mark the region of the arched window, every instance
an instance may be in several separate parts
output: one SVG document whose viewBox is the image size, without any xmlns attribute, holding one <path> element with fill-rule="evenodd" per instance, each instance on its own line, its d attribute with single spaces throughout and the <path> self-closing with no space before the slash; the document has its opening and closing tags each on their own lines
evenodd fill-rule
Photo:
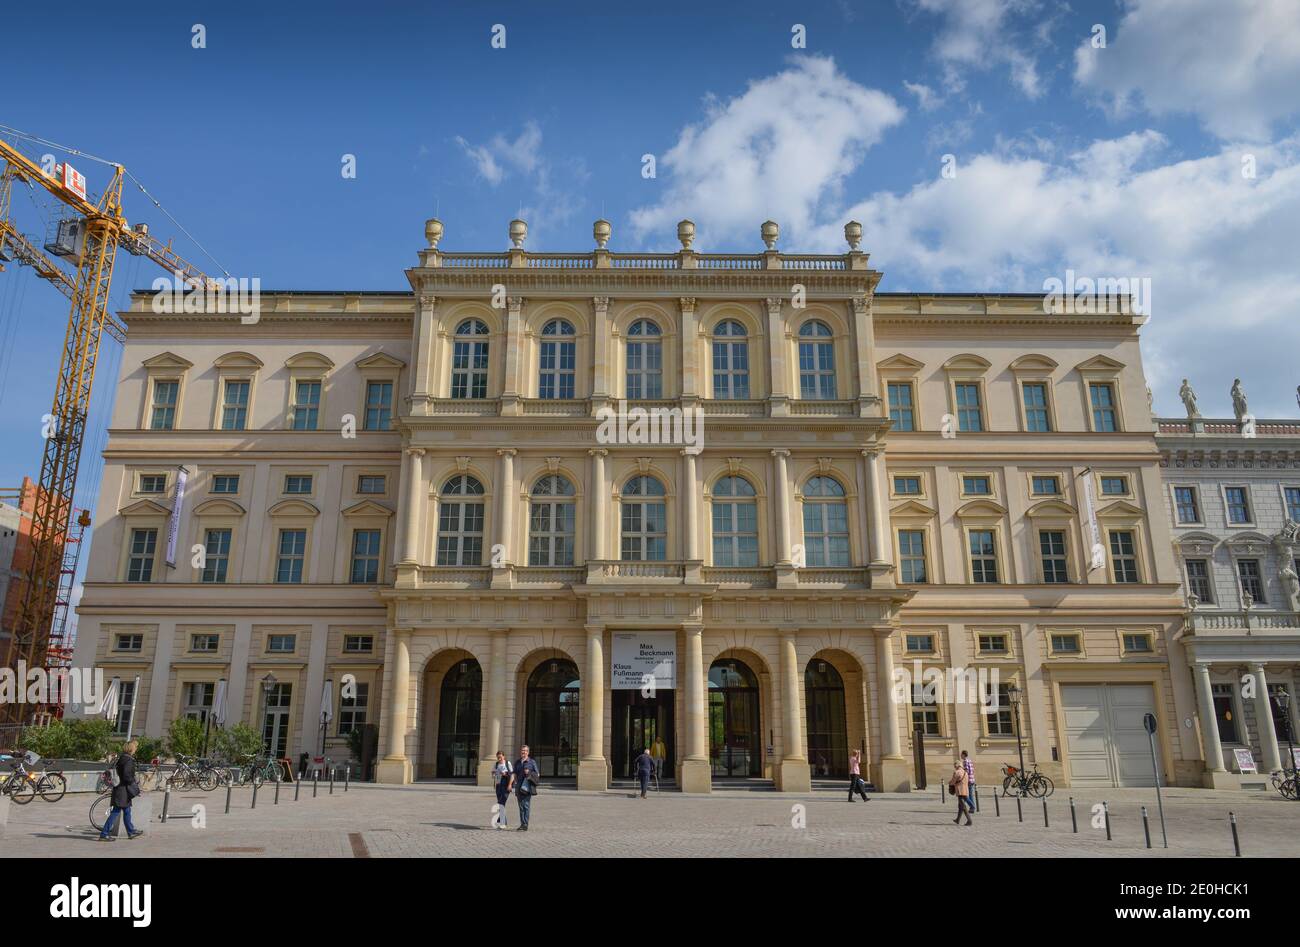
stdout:
<svg viewBox="0 0 1300 947">
<path fill-rule="evenodd" d="M 525 697 L 526 711 L 524 736 L 530 747 L 530 755 L 537 762 L 542 777 L 574 776 L 577 769 L 581 693 L 579 673 L 575 663 L 569 659 L 554 658 L 541 663 L 529 676 Z"/>
<path fill-rule="evenodd" d="M 710 755 L 711 772 L 715 776 L 740 777 L 754 777 L 762 774 L 760 708 L 758 678 L 747 665 L 737 659 L 720 659 L 711 665 L 708 676 Z"/>
<path fill-rule="evenodd" d="M 800 398 L 810 400 L 832 400 L 836 398 L 835 358 L 832 331 L 825 323 L 817 320 L 810 320 L 802 325 L 799 331 L 799 362 Z"/>
<path fill-rule="evenodd" d="M 843 777 L 848 775 L 848 746 L 845 689 L 842 677 L 834 666 L 823 658 L 814 658 L 807 667 L 805 673 L 805 697 L 807 738 L 809 761 L 814 776 Z"/>
<path fill-rule="evenodd" d="M 849 567 L 849 533 L 844 489 L 838 481 L 828 476 L 815 476 L 809 480 L 803 491 L 803 518 L 806 564 L 811 567 Z"/>
<path fill-rule="evenodd" d="M 748 349 L 745 327 L 735 320 L 723 320 L 715 329 L 712 349 L 713 367 L 713 397 L 719 399 L 749 399 L 749 368 Z"/>
<path fill-rule="evenodd" d="M 545 399 L 571 399 L 575 397 L 575 329 L 569 322 L 561 319 L 553 319 L 543 326 L 539 358 L 539 380 L 538 397 Z"/>
<path fill-rule="evenodd" d="M 475 777 L 479 753 L 482 676 L 481 667 L 475 659 L 467 657 L 452 666 L 443 677 L 439 702 L 436 774 L 438 778 Z"/>
<path fill-rule="evenodd" d="M 437 562 L 438 566 L 481 566 L 484 517 L 483 487 L 477 479 L 468 475 L 456 475 L 444 485 L 440 499 Z"/>
<path fill-rule="evenodd" d="M 629 329 L 626 350 L 626 398 L 631 399 L 662 399 L 662 352 L 661 331 L 657 325 L 649 320 L 642 319 L 633 323 Z"/>
<path fill-rule="evenodd" d="M 451 397 L 459 399 L 470 398 L 487 398 L 488 359 L 489 345 L 487 338 L 489 331 L 485 323 L 477 319 L 470 319 L 462 322 L 456 330 L 453 351 Z"/>
<path fill-rule="evenodd" d="M 758 545 L 755 490 L 745 478 L 730 476 L 719 480 L 713 489 L 712 520 L 713 550 L 713 565 L 719 567 L 754 567 L 758 565 Z"/>
<path fill-rule="evenodd" d="M 622 492 L 621 511 L 621 560 L 626 561 L 663 561 L 666 557 L 666 510 L 664 486 L 656 479 L 648 476 L 637 476 L 627 482 Z"/>
<path fill-rule="evenodd" d="M 575 489 L 568 479 L 559 475 L 546 475 L 537 482 L 531 492 L 529 546 L 529 566 L 571 566 L 574 560 L 575 511 L 574 500 Z"/>
</svg>

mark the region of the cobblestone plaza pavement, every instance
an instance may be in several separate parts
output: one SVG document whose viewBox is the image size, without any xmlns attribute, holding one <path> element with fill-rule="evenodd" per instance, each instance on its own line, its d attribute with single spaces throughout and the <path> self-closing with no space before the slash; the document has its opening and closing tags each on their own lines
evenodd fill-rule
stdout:
<svg viewBox="0 0 1300 947">
<path fill-rule="evenodd" d="M 1300 847 L 1300 805 L 1263 792 L 1167 789 L 1164 797 L 1171 847 L 1163 849 L 1152 790 L 1115 790 L 1075 795 L 1080 831 L 1072 834 L 1067 791 L 1058 791 L 1048 802 L 1049 827 L 1044 827 L 1041 801 L 1026 800 L 1023 824 L 1017 821 L 1015 799 L 1001 799 L 1001 817 L 995 817 L 992 794 L 982 793 L 982 809 L 971 828 L 953 826 L 954 806 L 939 803 L 938 792 L 877 795 L 868 803 L 847 804 L 842 793 L 826 790 L 804 795 L 722 790 L 704 798 L 667 792 L 642 801 L 630 791 L 591 793 L 552 788 L 536 798 L 530 832 L 516 833 L 517 809 L 511 801 L 508 832 L 491 828 L 493 793 L 473 787 L 428 784 L 403 787 L 360 785 L 311 798 L 311 785 L 303 785 L 301 800 L 293 803 L 293 786 L 282 786 L 279 806 L 265 788 L 251 810 L 251 790 L 235 790 L 230 814 L 224 814 L 225 792 L 174 794 L 168 824 L 158 823 L 162 794 L 152 793 L 155 817 L 144 838 L 98 844 L 86 818 L 92 797 L 71 794 L 59 803 L 12 806 L 0 848 L 8 857 L 498 857 L 504 854 L 558 857 L 877 857 L 918 856 L 1145 857 L 1150 856 L 1233 857 L 1228 811 L 1235 811 L 1244 856 L 1294 856 Z M 1113 841 L 1092 824 L 1091 807 L 1105 799 L 1110 805 Z M 1153 849 L 1145 849 L 1140 810 L 1145 804 L 1150 814 Z M 206 827 L 192 825 L 195 805 L 205 805 Z"/>
</svg>

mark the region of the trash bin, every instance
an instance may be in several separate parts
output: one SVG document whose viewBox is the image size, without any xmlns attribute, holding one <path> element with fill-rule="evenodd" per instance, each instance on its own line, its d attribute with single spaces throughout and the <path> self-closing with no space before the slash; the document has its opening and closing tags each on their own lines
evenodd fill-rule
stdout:
<svg viewBox="0 0 1300 947">
<path fill-rule="evenodd" d="M 298 769 L 298 778 L 302 779 L 306 777 L 309 755 L 306 751 L 299 754 Z"/>
</svg>

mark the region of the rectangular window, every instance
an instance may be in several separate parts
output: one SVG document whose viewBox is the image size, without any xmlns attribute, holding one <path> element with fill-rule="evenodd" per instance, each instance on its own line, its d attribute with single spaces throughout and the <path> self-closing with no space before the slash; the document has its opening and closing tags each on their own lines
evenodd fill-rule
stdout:
<svg viewBox="0 0 1300 947">
<path fill-rule="evenodd" d="M 1284 494 L 1287 518 L 1293 522 L 1300 522 L 1300 488 L 1294 487 L 1285 487 Z"/>
<path fill-rule="evenodd" d="M 389 382 L 368 382 L 366 392 L 366 400 L 364 426 L 364 430 L 373 431 L 385 431 L 390 429 L 392 413 L 393 384 Z"/>
<path fill-rule="evenodd" d="M 1119 495 L 1123 496 L 1128 495 L 1128 478 L 1124 476 L 1105 476 L 1100 478 L 1101 488 L 1102 495 Z"/>
<path fill-rule="evenodd" d="M 1234 710 L 1233 701 L 1233 688 L 1231 684 L 1211 684 L 1213 702 L 1221 743 L 1240 743 L 1237 725 L 1237 716 Z"/>
<path fill-rule="evenodd" d="M 979 584 L 998 583 L 998 576 L 995 537 L 994 530 L 970 530 L 969 535 L 969 546 L 972 582 Z"/>
<path fill-rule="evenodd" d="M 361 475 L 358 479 L 357 493 L 364 495 L 382 495 L 386 493 L 386 477 L 382 475 Z"/>
<path fill-rule="evenodd" d="M 1060 482 L 1058 477 L 1054 476 L 1033 476 L 1031 488 L 1034 495 L 1060 495 Z"/>
<path fill-rule="evenodd" d="M 1004 634 L 979 634 L 978 639 L 978 649 L 981 654 L 1004 654 L 1008 652 L 1008 636 Z"/>
<path fill-rule="evenodd" d="M 225 430 L 244 430 L 246 426 L 248 402 L 250 385 L 249 381 L 226 381 L 224 387 L 223 406 L 221 428 Z"/>
<path fill-rule="evenodd" d="M 371 635 L 345 635 L 344 640 L 343 649 L 344 653 L 354 654 L 363 653 L 372 653 L 374 645 L 374 637 Z"/>
<path fill-rule="evenodd" d="M 211 492 L 214 494 L 237 494 L 239 490 L 239 483 L 240 477 L 237 475 L 218 475 L 213 477 L 212 481 Z"/>
<path fill-rule="evenodd" d="M 1247 489 L 1243 487 L 1224 487 L 1227 513 L 1227 519 L 1230 524 L 1248 524 L 1252 522 Z"/>
<path fill-rule="evenodd" d="M 175 423 L 175 415 L 179 385 L 179 380 L 155 380 L 153 387 L 153 396 L 151 410 L 150 428 L 154 430 L 173 430 Z"/>
<path fill-rule="evenodd" d="M 219 649 L 219 635 L 208 633 L 191 634 L 190 651 L 198 653 L 216 653 Z"/>
<path fill-rule="evenodd" d="M 205 723 L 213 705 L 215 693 L 215 682 L 191 682 L 183 685 L 183 697 L 182 716 Z"/>
<path fill-rule="evenodd" d="M 275 582 L 285 584 L 302 584 L 305 553 L 306 530 L 280 530 Z"/>
<path fill-rule="evenodd" d="M 143 634 L 134 633 L 130 634 L 120 634 L 116 636 L 114 650 L 125 652 L 140 652 L 143 648 Z"/>
<path fill-rule="evenodd" d="M 113 725 L 113 733 L 118 736 L 125 736 L 132 719 L 136 696 L 136 682 L 123 680 L 120 684 L 118 707 L 118 712 Z"/>
<path fill-rule="evenodd" d="M 295 399 L 293 409 L 293 430 L 316 430 L 318 426 L 321 389 L 321 381 L 297 381 L 295 387 Z"/>
<path fill-rule="evenodd" d="M 1118 430 L 1117 423 L 1117 417 L 1113 386 L 1109 383 L 1092 383 L 1089 385 L 1094 431 L 1099 432 L 1114 432 Z"/>
<path fill-rule="evenodd" d="M 1201 523 L 1197 492 L 1195 487 L 1185 486 L 1174 488 L 1177 522 L 1181 524 L 1196 523 Z"/>
<path fill-rule="evenodd" d="M 312 475 L 286 475 L 284 486 L 284 494 L 294 494 L 303 495 L 312 493 Z"/>
<path fill-rule="evenodd" d="M 1047 383 L 1026 383 L 1022 387 L 1026 426 L 1026 430 L 1030 432 L 1050 432 L 1051 428 L 1047 400 Z"/>
<path fill-rule="evenodd" d="M 353 544 L 351 564 L 351 583 L 372 584 L 379 582 L 380 562 L 380 548 L 381 530 L 355 530 L 353 534 Z"/>
<path fill-rule="evenodd" d="M 982 420 L 980 386 L 976 383 L 957 383 L 955 387 L 955 396 L 958 413 L 958 429 L 963 432 L 979 432 L 983 431 Z"/>
<path fill-rule="evenodd" d="M 990 486 L 990 479 L 986 476 L 963 476 L 962 494 L 967 495 L 990 495 L 991 491 Z"/>
<path fill-rule="evenodd" d="M 897 495 L 921 495 L 920 477 L 896 476 L 893 481 L 894 485 L 894 493 Z"/>
<path fill-rule="evenodd" d="M 365 725 L 367 721 L 368 695 L 368 683 L 357 682 L 354 686 L 350 695 L 340 697 L 339 712 L 338 735 L 344 736 Z"/>
<path fill-rule="evenodd" d="M 268 636 L 266 649 L 268 653 L 286 654 L 290 654 L 294 652 L 296 647 L 296 634 L 273 634 Z"/>
<path fill-rule="evenodd" d="M 939 709 L 935 703 L 935 696 L 926 696 L 924 685 L 914 684 L 912 690 L 912 722 L 914 731 L 920 730 L 927 737 L 937 737 L 941 735 Z"/>
<path fill-rule="evenodd" d="M 908 584 L 922 584 L 927 582 L 924 540 L 924 532 L 920 530 L 900 530 L 898 536 L 900 561 L 899 562 L 899 581 Z"/>
<path fill-rule="evenodd" d="M 1136 634 L 1127 634 L 1122 635 L 1123 651 L 1127 654 L 1148 654 L 1153 652 L 1152 640 L 1150 635 L 1140 633 Z"/>
<path fill-rule="evenodd" d="M 984 714 L 988 730 L 988 735 L 992 737 L 1014 737 L 1015 733 L 1009 691 L 1010 683 L 998 683 L 995 703 L 991 685 L 987 683 L 985 692 L 986 698 L 985 708 L 993 710 Z"/>
<path fill-rule="evenodd" d="M 1066 544 L 1064 531 L 1052 530 L 1042 530 L 1039 534 L 1044 583 L 1053 584 L 1068 583 Z"/>
<path fill-rule="evenodd" d="M 128 561 L 127 582 L 151 582 L 156 549 L 157 529 L 134 529 L 131 535 L 130 555 Z"/>
<path fill-rule="evenodd" d="M 1139 579 L 1134 532 L 1117 530 L 1110 533 L 1110 543 L 1115 582 L 1127 584 L 1139 583 Z"/>
<path fill-rule="evenodd" d="M 1266 604 L 1259 560 L 1255 559 L 1237 559 L 1237 568 L 1242 590 L 1250 594 L 1255 605 Z"/>
<path fill-rule="evenodd" d="M 1212 591 L 1207 560 L 1203 559 L 1189 559 L 1185 561 L 1189 592 L 1197 597 L 1199 604 L 1214 604 L 1215 599 Z"/>
<path fill-rule="evenodd" d="M 204 566 L 201 576 L 201 582 L 221 584 L 226 582 L 232 534 L 231 529 L 210 529 L 205 531 L 205 551 Z"/>
<path fill-rule="evenodd" d="M 891 382 L 887 384 L 890 418 L 893 423 L 893 429 L 897 431 L 915 431 L 913 391 L 911 383 L 901 382 Z"/>
<path fill-rule="evenodd" d="M 909 653 L 935 653 L 935 636 L 932 634 L 909 634 L 905 636 L 905 650 Z"/>
<path fill-rule="evenodd" d="M 167 476 L 163 474 L 141 474 L 139 481 L 139 493 L 144 494 L 161 494 L 165 493 Z"/>
<path fill-rule="evenodd" d="M 1056 654 L 1077 654 L 1081 653 L 1080 638 L 1078 634 L 1051 634 L 1050 639 L 1051 653 Z"/>
</svg>

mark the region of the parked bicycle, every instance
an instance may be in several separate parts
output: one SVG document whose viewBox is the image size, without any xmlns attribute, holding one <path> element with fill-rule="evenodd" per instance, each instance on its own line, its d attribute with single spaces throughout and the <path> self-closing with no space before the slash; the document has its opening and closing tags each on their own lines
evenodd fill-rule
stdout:
<svg viewBox="0 0 1300 947">
<path fill-rule="evenodd" d="M 1297 775 L 1295 770 L 1274 770 L 1271 774 L 1271 784 L 1285 799 L 1292 800 L 1297 799 Z"/>
<path fill-rule="evenodd" d="M 10 757 L 0 761 L 7 762 L 11 765 L 11 773 L 0 785 L 0 795 L 8 794 L 15 804 L 24 805 L 31 802 L 38 793 L 44 801 L 53 803 L 62 799 L 66 792 L 66 779 L 60 771 L 47 772 L 43 766 L 38 770 L 30 770 L 28 766 L 35 766 L 40 758 L 34 754 L 28 754 L 27 759 Z"/>
<path fill-rule="evenodd" d="M 1036 767 L 1031 771 L 1027 772 L 1009 764 L 1004 764 L 1002 771 L 1004 775 L 1003 786 L 1003 797 L 1013 795 L 1013 787 L 1016 795 L 1042 798 L 1051 795 L 1054 790 L 1054 783 L 1050 778 L 1038 772 Z"/>
</svg>

